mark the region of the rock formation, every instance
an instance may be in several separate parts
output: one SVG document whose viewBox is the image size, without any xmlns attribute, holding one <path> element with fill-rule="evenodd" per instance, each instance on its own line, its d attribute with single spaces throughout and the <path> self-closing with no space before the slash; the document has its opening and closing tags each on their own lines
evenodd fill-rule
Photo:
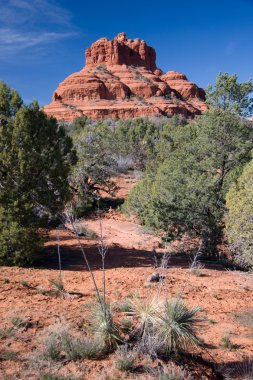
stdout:
<svg viewBox="0 0 253 380">
<path fill-rule="evenodd" d="M 102 38 L 95 42 L 86 51 L 86 64 L 82 70 L 71 75 L 64 80 L 54 92 L 51 104 L 44 107 L 45 112 L 49 115 L 55 116 L 58 120 L 72 121 L 77 116 L 85 115 L 92 119 L 115 118 L 127 118 L 160 115 L 170 116 L 177 114 L 193 117 L 206 109 L 205 96 L 205 91 L 193 83 L 189 82 L 185 75 L 174 71 L 164 73 L 156 67 L 156 53 L 154 49 L 148 46 L 144 40 L 127 38 L 126 33 L 121 33 L 112 40 Z"/>
</svg>

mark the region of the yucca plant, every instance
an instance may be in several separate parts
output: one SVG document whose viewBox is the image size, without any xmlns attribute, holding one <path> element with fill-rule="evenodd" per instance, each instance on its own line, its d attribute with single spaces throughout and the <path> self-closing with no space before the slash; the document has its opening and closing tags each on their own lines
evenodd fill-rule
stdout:
<svg viewBox="0 0 253 380">
<path fill-rule="evenodd" d="M 166 354 L 173 352 L 183 351 L 189 348 L 198 346 L 202 343 L 196 332 L 196 327 L 202 320 L 197 316 L 201 309 L 194 307 L 196 308 L 189 309 L 180 298 L 177 299 L 172 299 L 165 302 L 159 316 L 155 321 L 154 328 L 154 338 L 159 341 L 161 353 Z"/>
<path fill-rule="evenodd" d="M 101 308 L 101 303 L 97 302 L 92 305 L 91 320 L 91 329 L 97 338 L 103 342 L 106 351 L 110 351 L 114 350 L 117 346 L 117 344 L 120 340 L 118 328 L 113 318 L 113 311 L 109 303 L 104 303 Z"/>
<path fill-rule="evenodd" d="M 149 331 L 154 324 L 157 319 L 162 306 L 161 301 L 154 297 L 150 299 L 149 298 L 143 299 L 137 296 L 133 296 L 135 297 L 131 300 L 132 308 L 132 315 L 139 319 L 139 323 L 138 328 L 138 332 L 140 336 L 145 336 Z"/>
<path fill-rule="evenodd" d="M 200 311 L 199 308 L 188 309 L 183 301 L 179 298 L 168 300 L 159 300 L 155 297 L 151 299 L 133 299 L 133 306 L 134 314 L 139 320 L 138 332 L 141 337 L 140 344 L 142 350 L 153 356 L 159 355 L 167 355 L 173 352 L 183 351 L 191 347 L 198 346 L 201 342 L 196 333 L 196 328 L 202 320 L 197 316 Z"/>
</svg>

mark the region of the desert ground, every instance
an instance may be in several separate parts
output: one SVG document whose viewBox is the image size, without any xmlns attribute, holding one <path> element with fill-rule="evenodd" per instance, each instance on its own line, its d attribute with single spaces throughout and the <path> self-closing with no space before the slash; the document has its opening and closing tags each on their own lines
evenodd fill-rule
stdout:
<svg viewBox="0 0 253 380">
<path fill-rule="evenodd" d="M 85 332 L 89 310 L 88 305 L 95 299 L 95 292 L 75 235 L 66 229 L 53 229 L 48 232 L 48 238 L 37 266 L 31 268 L 1 267 L 0 278 L 0 380 L 39 379 L 46 373 L 56 373 L 63 376 L 73 376 L 77 379 L 115 379 L 154 378 L 143 370 L 143 357 L 133 373 L 124 374 L 114 367 L 114 353 L 101 360 L 84 360 L 41 363 L 38 358 L 43 346 L 43 339 L 54 324 L 63 323 L 80 333 Z M 180 358 L 178 363 L 191 372 L 194 379 L 217 379 L 227 375 L 240 380 L 241 364 L 253 357 L 253 277 L 243 272 L 230 270 L 216 262 L 204 262 L 200 275 L 195 275 L 189 271 L 190 257 L 185 250 L 189 245 L 185 242 L 171 244 L 167 249 L 170 253 L 167 274 L 167 290 L 170 297 L 181 294 L 187 305 L 201 307 L 201 315 L 205 320 L 198 332 L 203 341 L 203 346 Z M 107 298 L 116 306 L 116 317 L 119 321 L 126 316 L 116 305 L 138 293 L 138 297 L 151 297 L 157 290 L 159 283 L 147 285 L 147 277 L 159 269 L 154 268 L 153 252 L 154 246 L 158 254 L 164 251 L 160 243 L 160 237 L 144 228 L 133 219 L 129 219 L 118 211 L 110 209 L 103 216 L 102 221 L 104 238 L 108 248 L 105 265 Z M 80 237 L 99 287 L 102 288 L 103 273 L 101 269 L 101 258 L 98 251 L 96 239 Z M 51 279 L 57 279 L 59 275 L 58 255 L 56 251 L 60 244 L 62 272 L 63 281 L 66 293 L 60 296 L 47 290 L 52 290 Z M 118 197 L 125 197 L 135 181 L 130 176 L 126 175 L 120 179 Z M 80 223 L 99 234 L 100 225 L 97 217 L 93 215 Z M 156 366 L 155 360 L 150 366 Z"/>
</svg>

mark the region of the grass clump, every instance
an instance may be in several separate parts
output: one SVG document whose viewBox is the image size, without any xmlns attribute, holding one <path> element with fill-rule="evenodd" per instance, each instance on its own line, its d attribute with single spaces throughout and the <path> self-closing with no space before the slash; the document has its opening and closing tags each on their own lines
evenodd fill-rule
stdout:
<svg viewBox="0 0 253 380">
<path fill-rule="evenodd" d="M 63 358 L 68 360 L 87 359 L 96 359 L 101 358 L 104 354 L 104 345 L 102 341 L 96 338 L 92 339 L 84 337 L 78 338 L 71 333 L 68 326 L 63 322 L 58 322 L 53 326 L 49 329 L 49 333 L 44 342 L 45 347 L 44 352 L 44 357 L 53 361 L 57 361 Z"/>
<path fill-rule="evenodd" d="M 100 340 L 96 339 L 85 338 L 81 339 L 72 339 L 69 335 L 66 340 L 63 343 L 63 348 L 66 353 L 67 358 L 71 360 L 84 359 L 98 359 L 102 357 L 104 352 L 104 348 L 103 344 Z"/>
<path fill-rule="evenodd" d="M 41 380 L 74 380 L 74 377 L 70 376 L 59 376 L 48 373 L 44 373 L 40 379 Z"/>
<path fill-rule="evenodd" d="M 1 353 L 0 358 L 2 360 L 7 360 L 16 361 L 18 358 L 17 353 L 15 351 L 9 350 L 7 351 L 5 351 Z"/>
<path fill-rule="evenodd" d="M 63 280 L 50 279 L 50 284 L 54 287 L 56 291 L 60 292 L 64 292 L 65 290 L 64 285 L 62 281 Z"/>
<path fill-rule="evenodd" d="M 134 352 L 128 350 L 127 346 L 123 346 L 125 347 L 120 347 L 117 352 L 116 355 L 115 367 L 119 370 L 123 372 L 133 372 L 135 365 L 135 356 Z"/>
<path fill-rule="evenodd" d="M 23 320 L 22 318 L 18 316 L 15 316 L 11 318 L 11 322 L 14 327 L 19 328 L 26 327 L 27 325 L 27 321 Z"/>
<path fill-rule="evenodd" d="M 174 364 L 171 364 L 165 371 L 164 373 L 160 374 L 159 379 L 160 380 L 193 380 L 192 377 L 179 367 Z"/>
<path fill-rule="evenodd" d="M 225 349 L 233 350 L 237 348 L 238 346 L 236 344 L 232 343 L 232 342 L 228 335 L 224 335 L 226 336 L 222 337 L 221 342 L 222 347 L 227 348 Z"/>
<path fill-rule="evenodd" d="M 14 329 L 12 328 L 1 328 L 0 331 L 0 339 L 4 339 L 13 337 L 15 334 Z"/>
<path fill-rule="evenodd" d="M 64 343 L 68 338 L 68 327 L 64 321 L 60 320 L 58 322 L 53 325 L 49 327 L 47 335 L 43 342 L 44 344 L 44 350 L 43 354 L 44 358 L 55 361 L 59 360 L 61 358 L 62 348 L 64 344 Z"/>
<path fill-rule="evenodd" d="M 4 279 L 3 277 L 3 283 L 5 284 L 9 284 L 10 282 L 10 280 L 9 279 L 5 277 Z"/>
<path fill-rule="evenodd" d="M 19 284 L 20 282 L 20 286 L 21 285 L 28 288 L 30 287 L 29 283 L 25 280 L 20 280 Z"/>
<path fill-rule="evenodd" d="M 183 351 L 201 344 L 201 339 L 197 336 L 196 329 L 202 320 L 198 316 L 200 309 L 196 308 L 188 309 L 181 298 L 175 298 L 159 303 L 157 299 L 141 301 L 135 303 L 137 307 L 134 312 L 139 320 L 139 333 L 141 336 L 141 345 L 142 349 L 152 355 L 166 355 Z"/>
<path fill-rule="evenodd" d="M 190 268 L 190 271 L 192 275 L 199 277 L 203 277 L 204 275 L 203 270 L 205 267 L 204 265 L 199 262 L 197 262 L 194 266 Z"/>
<path fill-rule="evenodd" d="M 52 294 L 56 295 L 56 296 L 61 298 L 65 298 L 68 294 L 65 288 L 61 277 L 58 278 L 60 279 L 50 279 L 50 283 L 53 288 L 54 289 L 50 291 L 52 292 L 46 293 L 48 294 L 52 293 Z"/>
<path fill-rule="evenodd" d="M 129 313 L 133 311 L 132 301 L 131 303 L 131 301 L 126 299 L 126 300 L 123 301 L 117 305 L 120 311 L 125 313 Z"/>
</svg>

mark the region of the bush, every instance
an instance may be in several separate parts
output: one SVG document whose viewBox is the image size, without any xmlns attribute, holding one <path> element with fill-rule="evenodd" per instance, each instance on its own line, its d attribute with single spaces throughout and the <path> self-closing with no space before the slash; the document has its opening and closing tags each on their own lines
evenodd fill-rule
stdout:
<svg viewBox="0 0 253 380">
<path fill-rule="evenodd" d="M 31 265 L 36 260 L 38 252 L 41 247 L 42 240 L 38 238 L 35 229 L 23 227 L 9 215 L 0 207 L 0 244 L 1 248 L 0 253 L 0 265 L 11 265 L 24 266 Z"/>
</svg>

